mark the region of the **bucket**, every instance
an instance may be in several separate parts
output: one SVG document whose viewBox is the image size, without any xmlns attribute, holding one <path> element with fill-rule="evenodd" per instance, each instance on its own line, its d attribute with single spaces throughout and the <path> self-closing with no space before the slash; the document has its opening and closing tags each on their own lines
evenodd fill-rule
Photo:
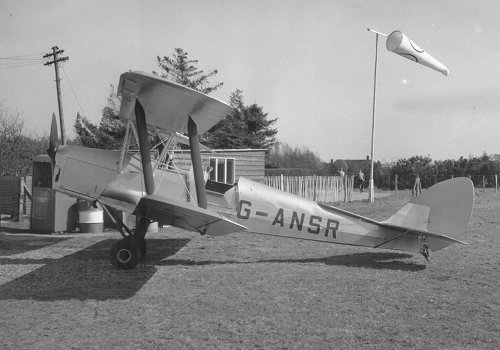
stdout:
<svg viewBox="0 0 500 350">
<path fill-rule="evenodd" d="M 148 228 L 147 233 L 157 233 L 159 230 L 159 226 L 157 221 L 153 221 L 155 222 L 151 222 Z"/>
<path fill-rule="evenodd" d="M 78 205 L 79 209 L 79 227 L 81 233 L 97 233 L 103 231 L 104 223 L 103 211 L 101 207 L 95 208 L 93 205 L 86 201 L 79 201 Z"/>
</svg>

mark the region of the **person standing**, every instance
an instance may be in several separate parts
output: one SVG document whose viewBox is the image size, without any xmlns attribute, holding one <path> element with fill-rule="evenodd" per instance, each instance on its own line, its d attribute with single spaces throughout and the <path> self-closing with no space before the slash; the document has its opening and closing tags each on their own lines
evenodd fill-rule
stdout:
<svg viewBox="0 0 500 350">
<path fill-rule="evenodd" d="M 364 174 L 361 170 L 359 170 L 358 177 L 358 185 L 361 193 L 362 192 L 363 192 L 364 183 L 365 179 Z"/>
<path fill-rule="evenodd" d="M 205 185 L 206 183 L 210 178 L 210 174 L 213 170 L 214 169 L 210 166 L 207 166 L 205 169 L 203 176 L 204 174 L 204 179 Z"/>
<path fill-rule="evenodd" d="M 422 193 L 421 187 L 421 183 L 419 175 L 417 174 L 415 179 L 413 188 L 412 189 L 412 198 L 414 195 L 417 196 Z"/>
</svg>

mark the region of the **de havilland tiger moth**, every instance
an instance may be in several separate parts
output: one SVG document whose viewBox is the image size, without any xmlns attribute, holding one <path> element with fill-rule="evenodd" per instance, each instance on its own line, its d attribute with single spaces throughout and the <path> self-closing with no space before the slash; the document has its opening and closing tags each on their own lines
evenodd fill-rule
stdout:
<svg viewBox="0 0 500 350">
<path fill-rule="evenodd" d="M 133 269 L 146 253 L 145 237 L 151 222 L 157 221 L 204 235 L 219 236 L 240 231 L 330 243 L 343 244 L 421 253 L 427 258 L 430 251 L 437 251 L 455 243 L 465 243 L 460 240 L 467 230 L 473 206 L 473 184 L 469 178 L 456 178 L 438 183 L 411 200 L 387 220 L 379 222 L 337 208 L 307 200 L 242 177 L 233 185 L 209 186 L 205 180 L 200 151 L 199 135 L 205 133 L 232 112 L 232 106 L 199 92 L 144 72 L 126 72 L 121 75 L 118 90 L 121 97 L 120 116 L 128 124 L 122 150 L 116 151 L 57 144 L 57 124 L 53 117 L 49 151 L 54 169 L 53 187 L 62 193 L 100 205 L 112 216 L 113 208 L 133 214 L 138 218 L 135 228 L 127 227 L 118 216 L 114 216 L 123 237 L 114 244 L 110 253 L 110 262 L 119 269 Z M 177 168 L 171 154 L 177 143 L 189 144 L 192 169 L 187 171 Z M 156 158 L 151 155 L 149 136 L 153 132 L 161 138 L 161 151 Z M 131 144 L 138 144 L 139 151 L 132 151 Z"/>
</svg>

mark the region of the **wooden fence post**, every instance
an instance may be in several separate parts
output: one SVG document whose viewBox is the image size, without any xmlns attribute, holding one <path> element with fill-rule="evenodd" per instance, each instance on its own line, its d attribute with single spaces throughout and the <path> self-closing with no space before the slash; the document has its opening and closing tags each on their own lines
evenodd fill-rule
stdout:
<svg viewBox="0 0 500 350">
<path fill-rule="evenodd" d="M 498 193 L 498 175 L 495 175 L 495 193 Z"/>
<path fill-rule="evenodd" d="M 317 179 L 315 174 L 314 174 L 312 179 L 313 183 L 313 201 L 316 201 L 317 195 L 317 185 L 316 181 Z"/>
<path fill-rule="evenodd" d="M 482 177 L 483 189 L 483 193 L 485 190 L 485 175 L 483 175 Z"/>
<path fill-rule="evenodd" d="M 349 202 L 352 202 L 352 194 L 354 190 L 355 182 L 355 176 L 353 175 L 352 174 L 350 178 L 349 191 Z"/>
<path fill-rule="evenodd" d="M 397 200 L 398 196 L 398 174 L 395 174 L 395 197 Z"/>
<path fill-rule="evenodd" d="M 19 180 L 19 195 L 18 210 L 18 214 L 17 221 L 22 221 L 23 216 L 24 212 L 23 210 L 24 204 L 24 200 L 23 202 L 24 196 L 24 181 L 22 177 L 20 177 Z"/>
<path fill-rule="evenodd" d="M 342 180 L 342 193 L 344 196 L 344 201 L 346 200 L 347 190 L 347 179 L 348 175 L 345 175 Z"/>
</svg>

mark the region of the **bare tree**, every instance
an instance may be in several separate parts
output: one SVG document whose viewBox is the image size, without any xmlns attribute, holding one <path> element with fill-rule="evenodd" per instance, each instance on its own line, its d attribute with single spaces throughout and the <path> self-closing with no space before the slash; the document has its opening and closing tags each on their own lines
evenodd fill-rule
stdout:
<svg viewBox="0 0 500 350">
<path fill-rule="evenodd" d="M 32 159 L 33 157 L 31 143 L 29 137 L 25 135 L 24 126 L 24 121 L 19 112 L 11 112 L 4 106 L 0 104 L 0 175 L 24 176 L 31 171 Z"/>
</svg>

